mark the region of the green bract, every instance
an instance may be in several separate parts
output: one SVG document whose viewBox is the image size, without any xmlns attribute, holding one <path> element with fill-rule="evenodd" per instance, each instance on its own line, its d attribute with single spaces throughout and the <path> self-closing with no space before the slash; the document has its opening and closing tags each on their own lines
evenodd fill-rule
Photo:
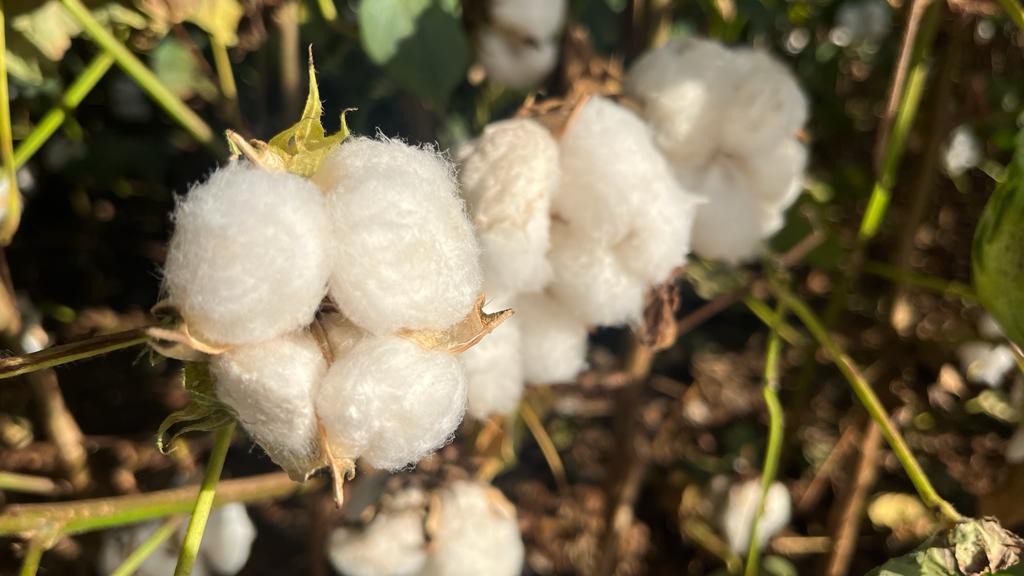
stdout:
<svg viewBox="0 0 1024 576">
<path fill-rule="evenodd" d="M 972 256 L 973 280 L 979 300 L 998 322 L 1008 338 L 1019 346 L 1024 346 L 1024 130 L 1018 137 L 1017 150 L 1004 179 L 996 188 L 985 209 L 975 233 Z"/>
</svg>

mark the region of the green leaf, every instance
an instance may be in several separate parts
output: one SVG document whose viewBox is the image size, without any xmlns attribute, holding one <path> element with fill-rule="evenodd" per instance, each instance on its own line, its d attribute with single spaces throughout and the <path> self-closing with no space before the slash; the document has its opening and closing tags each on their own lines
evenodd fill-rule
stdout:
<svg viewBox="0 0 1024 576">
<path fill-rule="evenodd" d="M 207 100 L 214 100 L 218 94 L 217 88 L 213 83 L 201 70 L 192 51 L 180 41 L 173 37 L 167 37 L 154 49 L 151 58 L 151 66 L 153 71 L 165 86 L 181 99 L 188 99 L 197 95 Z"/>
<path fill-rule="evenodd" d="M 1024 130 L 1018 134 L 1017 150 L 1003 181 L 999 183 L 987 204 L 975 232 L 972 254 L 973 281 L 979 300 L 1000 325 L 1007 337 L 1019 346 L 1024 346 Z"/>
<path fill-rule="evenodd" d="M 895 558 L 870 572 L 866 576 L 959 576 L 963 574 L 976 574 L 989 573 L 1017 566 L 1024 551 L 1024 541 L 1014 534 L 1002 528 L 994 517 L 962 521 L 946 532 L 935 536 L 915 551 L 903 556 Z"/>
<path fill-rule="evenodd" d="M 157 432 L 157 448 L 165 454 L 173 440 L 186 433 L 198 431 L 211 431 L 219 428 L 235 419 L 234 413 L 217 398 L 214 379 L 209 370 L 209 365 L 204 362 L 186 362 L 183 372 L 183 384 L 190 397 L 189 403 L 184 408 L 169 415 L 161 424 Z M 167 436 L 173 427 L 174 432 Z"/>
<path fill-rule="evenodd" d="M 458 4 L 455 0 L 362 0 L 358 16 L 361 40 L 366 53 L 373 62 L 386 68 L 401 84 L 421 97 L 442 106 L 446 104 L 452 92 L 464 77 L 469 60 L 468 44 L 459 19 Z"/>
</svg>

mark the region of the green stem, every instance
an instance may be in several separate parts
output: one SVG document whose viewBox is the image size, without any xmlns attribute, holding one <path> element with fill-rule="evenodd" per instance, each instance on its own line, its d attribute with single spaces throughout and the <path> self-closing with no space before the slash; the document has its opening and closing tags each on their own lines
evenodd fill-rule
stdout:
<svg viewBox="0 0 1024 576">
<path fill-rule="evenodd" d="M 207 466 L 203 482 L 196 500 L 179 556 L 174 576 L 190 576 L 200 547 L 201 542 L 214 500 L 226 456 L 236 424 L 232 422 L 217 430 L 213 448 Z"/>
<path fill-rule="evenodd" d="M 326 22 L 332 23 L 336 21 L 338 16 L 337 10 L 333 0 L 317 0 L 319 8 Z"/>
<path fill-rule="evenodd" d="M 129 50 L 98 22 L 81 0 L 60 0 L 62 4 L 87 35 L 105 51 L 109 53 L 122 70 L 136 81 L 150 96 L 160 106 L 194 137 L 203 144 L 212 144 L 214 136 L 212 129 L 180 99 L 176 96 Z"/>
<path fill-rule="evenodd" d="M 775 480 L 781 459 L 784 427 L 784 414 L 778 395 L 782 338 L 778 329 L 773 329 L 768 342 L 765 361 L 763 393 L 769 416 L 769 430 L 766 452 L 762 470 L 760 499 L 751 529 L 748 552 L 745 568 L 744 576 L 755 576 L 758 572 L 760 556 L 759 531 L 759 524 L 765 508 L 765 503 L 769 489 Z M 784 321 L 787 312 L 784 304 L 780 303 L 774 312 L 780 323 Z"/>
<path fill-rule="evenodd" d="M 229 55 L 226 45 L 215 36 L 211 34 L 209 38 L 212 53 L 214 58 L 214 62 L 222 94 L 226 99 L 234 104 L 237 104 L 237 88 Z"/>
<path fill-rule="evenodd" d="M 182 517 L 176 516 L 166 521 L 160 528 L 155 531 L 143 542 L 112 572 L 110 576 L 132 576 L 149 556 L 173 535 L 182 521 Z"/>
<path fill-rule="evenodd" d="M 3 2 L 0 0 L 0 159 L 3 163 L 4 176 L 7 184 L 7 203 L 0 226 L 0 244 L 6 245 L 11 242 L 20 222 L 22 203 L 21 193 L 18 189 L 16 174 L 17 168 L 14 161 L 12 128 L 11 123 L 6 57 L 5 15 Z"/>
<path fill-rule="evenodd" d="M 836 366 L 850 384 L 859 400 L 882 431 L 884 437 L 903 467 L 922 500 L 928 506 L 936 509 L 947 519 L 954 522 L 963 518 L 949 502 L 940 497 L 899 431 L 891 421 L 883 405 L 868 382 L 852 359 L 848 357 L 831 337 L 822 322 L 801 299 L 784 287 L 773 285 L 773 289 L 781 303 L 792 309 L 812 334 L 819 344 L 831 357 Z"/>
<path fill-rule="evenodd" d="M 1022 7 L 1018 0 L 998 0 L 1010 18 L 1018 27 L 1024 33 L 1024 7 Z"/>
<path fill-rule="evenodd" d="M 0 380 L 17 376 L 108 353 L 146 343 L 148 339 L 145 331 L 148 327 L 134 329 L 52 347 L 30 354 L 0 359 Z"/>
<path fill-rule="evenodd" d="M 122 526 L 189 512 L 193 508 L 198 492 L 198 486 L 188 486 L 143 494 L 67 502 L 40 504 L 25 504 L 8 506 L 0 516 L 0 536 L 12 536 L 19 535 L 31 537 L 57 528 L 62 536 Z M 320 486 L 320 482 L 294 483 L 282 472 L 220 482 L 214 505 L 236 502 L 246 503 L 284 497 Z"/>
<path fill-rule="evenodd" d="M 63 491 L 60 485 L 52 479 L 44 477 L 21 474 L 10 472 L 0 472 L 0 490 L 40 495 L 50 496 L 58 494 Z"/>
<path fill-rule="evenodd" d="M 748 309 L 773 331 L 777 331 L 782 339 L 790 345 L 801 345 L 806 343 L 805 339 L 801 333 L 791 326 L 762 300 L 749 295 L 742 300 Z"/>
<path fill-rule="evenodd" d="M 20 576 L 34 576 L 38 571 L 41 561 L 42 556 L 46 548 L 44 538 L 33 538 L 30 542 L 19 573 Z"/>
<path fill-rule="evenodd" d="M 965 300 L 973 302 L 978 299 L 970 286 L 962 283 L 941 278 L 918 273 L 881 262 L 869 261 L 863 264 L 862 271 L 867 274 L 891 280 L 906 285 L 934 291 L 943 294 L 953 295 Z"/>
<path fill-rule="evenodd" d="M 28 136 L 20 142 L 14 152 L 14 163 L 17 168 L 24 165 L 63 124 L 67 117 L 69 111 L 75 110 L 115 62 L 113 58 L 108 52 L 100 52 L 88 65 L 65 92 L 59 104 L 50 110 L 36 125 Z"/>
</svg>

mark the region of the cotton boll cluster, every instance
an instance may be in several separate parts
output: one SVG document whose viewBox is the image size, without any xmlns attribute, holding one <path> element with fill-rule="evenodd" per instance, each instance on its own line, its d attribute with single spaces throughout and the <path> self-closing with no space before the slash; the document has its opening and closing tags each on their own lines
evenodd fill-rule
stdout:
<svg viewBox="0 0 1024 576">
<path fill-rule="evenodd" d="M 256 530 L 246 511 L 245 506 L 239 503 L 229 503 L 212 510 L 204 534 L 203 545 L 200 549 L 192 573 L 197 576 L 215 575 L 230 576 L 239 573 L 248 561 L 252 544 L 256 536 Z M 109 574 L 116 570 L 136 548 L 161 527 L 162 521 L 153 521 L 122 529 L 105 532 L 97 561 L 100 574 Z M 184 532 L 183 525 L 171 538 L 153 552 L 134 573 L 138 576 L 164 576 L 174 573 Z"/>
<path fill-rule="evenodd" d="M 752 479 L 731 485 L 727 494 L 725 506 L 719 519 L 722 530 L 731 549 L 738 554 L 744 554 L 750 545 L 750 537 L 761 496 L 761 479 Z M 791 512 L 791 497 L 786 487 L 779 482 L 772 482 L 765 496 L 763 513 L 758 524 L 758 544 L 763 548 L 769 540 L 789 523 Z"/>
<path fill-rule="evenodd" d="M 781 229 L 784 212 L 798 197 L 807 160 L 806 146 L 796 139 L 809 114 L 807 100 L 792 74 L 777 60 L 763 52 L 749 49 L 729 49 L 711 40 L 689 39 L 672 41 L 641 56 L 631 68 L 626 79 L 627 90 L 642 103 L 642 112 L 654 132 L 654 138 L 683 188 L 706 201 L 698 206 L 691 247 L 701 256 L 737 263 L 758 255 L 762 241 Z"/>
<path fill-rule="evenodd" d="M 558 59 L 558 36 L 564 24 L 567 5 L 566 0 L 492 0 L 489 5 L 488 21 L 477 33 L 477 58 L 491 80 L 498 84 L 519 90 L 529 89 L 544 80 L 554 68 Z"/>
<path fill-rule="evenodd" d="M 466 481 L 456 481 L 437 492 L 428 512 L 426 495 L 416 489 L 409 489 L 384 502 L 381 509 L 369 524 L 361 529 L 344 527 L 335 529 L 330 538 L 329 555 L 333 568 L 344 576 L 384 575 L 389 576 L 454 576 L 484 574 L 496 576 L 511 576 L 520 574 L 523 567 L 525 551 L 519 530 L 514 506 L 496 489 L 489 485 Z"/>
</svg>

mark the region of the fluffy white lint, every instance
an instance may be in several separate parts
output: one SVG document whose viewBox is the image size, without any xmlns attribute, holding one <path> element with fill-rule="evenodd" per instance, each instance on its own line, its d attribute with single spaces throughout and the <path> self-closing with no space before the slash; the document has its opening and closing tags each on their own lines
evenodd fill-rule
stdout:
<svg viewBox="0 0 1024 576">
<path fill-rule="evenodd" d="M 427 545 L 424 537 L 423 514 L 415 510 L 405 510 L 395 512 L 381 511 L 363 531 L 353 528 L 339 527 L 331 533 L 328 545 L 328 554 L 331 564 L 337 572 L 345 576 L 413 576 L 421 574 L 427 559 Z"/>
<path fill-rule="evenodd" d="M 722 527 L 730 548 L 737 554 L 745 553 L 750 544 L 750 534 L 755 518 L 761 491 L 761 479 L 752 479 L 730 487 L 725 507 L 720 518 Z M 760 519 L 758 530 L 759 545 L 763 548 L 769 540 L 789 523 L 791 512 L 791 497 L 786 487 L 779 482 L 773 482 L 766 493 L 764 512 Z"/>
<path fill-rule="evenodd" d="M 476 345 L 458 356 L 466 371 L 468 386 L 468 413 L 478 419 L 484 419 L 492 415 L 501 415 L 513 412 L 517 407 L 523 392 L 524 380 L 521 336 L 518 317 L 514 316 L 500 325 Z"/>
<path fill-rule="evenodd" d="M 524 294 L 517 299 L 514 306 L 521 334 L 523 370 L 526 381 L 533 384 L 544 384 L 565 383 L 574 381 L 578 373 L 586 367 L 586 353 L 588 332 L 584 322 L 556 301 L 544 294 Z"/>
</svg>

